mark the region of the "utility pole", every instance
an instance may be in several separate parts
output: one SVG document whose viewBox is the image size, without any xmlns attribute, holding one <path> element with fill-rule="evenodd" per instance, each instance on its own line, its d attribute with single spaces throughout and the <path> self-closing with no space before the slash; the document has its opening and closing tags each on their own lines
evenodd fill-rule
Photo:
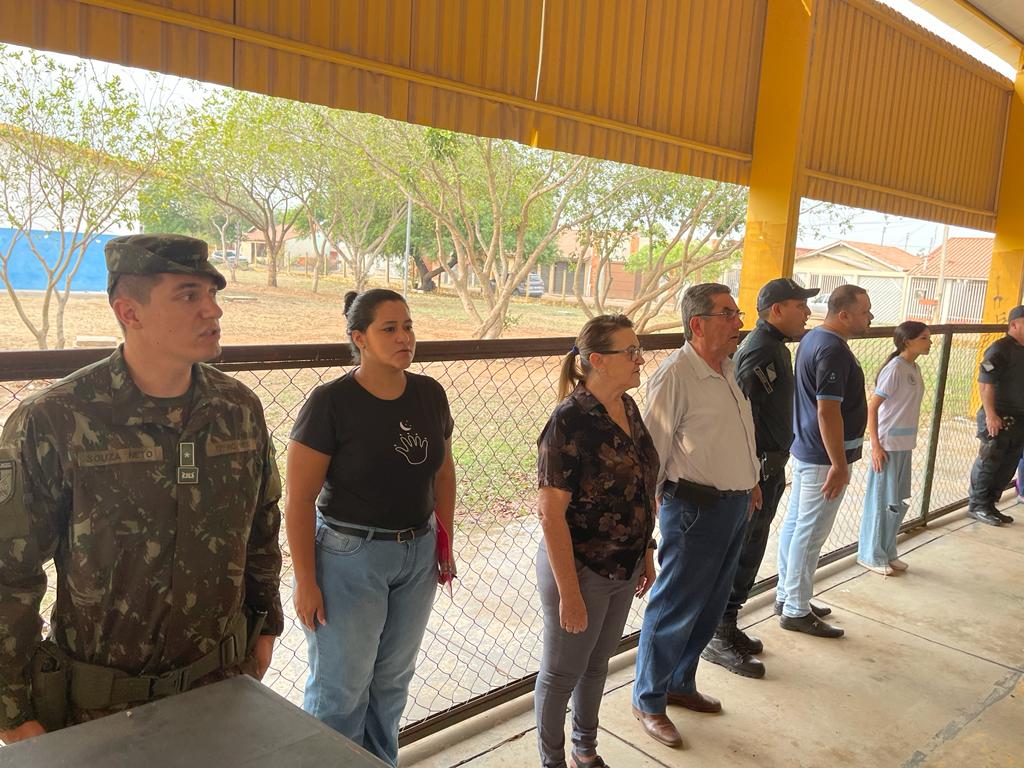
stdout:
<svg viewBox="0 0 1024 768">
<path fill-rule="evenodd" d="M 939 259 L 939 273 L 935 296 L 937 302 L 934 308 L 932 320 L 933 324 L 941 322 L 943 301 L 944 299 L 944 285 L 949 229 L 949 225 L 944 225 L 943 229 L 941 249 Z"/>
<path fill-rule="evenodd" d="M 404 258 L 403 287 L 403 295 L 408 301 L 409 260 L 410 258 L 411 240 L 412 208 L 411 196 L 407 200 L 407 211 L 406 232 Z"/>
</svg>

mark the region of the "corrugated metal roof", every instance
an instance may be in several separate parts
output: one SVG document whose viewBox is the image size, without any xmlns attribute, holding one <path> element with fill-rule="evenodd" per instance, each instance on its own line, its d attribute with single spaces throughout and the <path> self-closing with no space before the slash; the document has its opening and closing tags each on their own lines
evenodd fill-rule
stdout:
<svg viewBox="0 0 1024 768">
<path fill-rule="evenodd" d="M 767 0 L 232 0 L 37 0 L 0 3 L 0 37 L 10 42 L 161 71 L 249 90 L 481 135 L 513 139 L 537 146 L 739 183 L 748 183 Z M 806 123 L 806 197 L 992 230 L 1012 84 L 874 0 L 814 0 L 813 12 Z"/>
<path fill-rule="evenodd" d="M 796 258 L 801 259 L 821 254 L 827 256 L 838 246 L 845 246 L 858 252 L 890 268 L 909 272 L 920 264 L 921 258 L 895 246 L 886 246 L 849 240 L 840 240 L 816 249 L 804 249 L 798 248 Z"/>
<path fill-rule="evenodd" d="M 987 230 L 994 230 L 996 202 L 1011 91 L 1009 81 L 978 63 L 963 61 L 966 55 L 887 8 L 866 0 L 826 0 L 815 4 L 815 40 L 810 67 L 807 123 L 807 197 Z"/>
<path fill-rule="evenodd" d="M 948 240 L 945 266 L 943 273 L 946 278 L 964 278 L 987 279 L 989 275 L 993 249 L 993 238 L 985 237 L 953 237 Z M 941 245 L 930 252 L 912 273 L 915 276 L 938 277 L 941 269 Z"/>
</svg>

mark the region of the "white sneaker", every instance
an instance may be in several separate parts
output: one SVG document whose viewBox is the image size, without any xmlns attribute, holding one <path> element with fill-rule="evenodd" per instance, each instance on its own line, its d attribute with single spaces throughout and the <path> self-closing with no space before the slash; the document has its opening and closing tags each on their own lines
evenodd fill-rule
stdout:
<svg viewBox="0 0 1024 768">
<path fill-rule="evenodd" d="M 868 570 L 882 575 L 889 576 L 893 575 L 895 572 L 893 568 L 888 565 L 877 566 L 869 564 L 858 559 L 857 563 Z"/>
<path fill-rule="evenodd" d="M 906 571 L 909 569 L 909 565 L 905 562 L 898 558 L 889 561 L 889 566 L 893 569 L 897 571 Z"/>
</svg>

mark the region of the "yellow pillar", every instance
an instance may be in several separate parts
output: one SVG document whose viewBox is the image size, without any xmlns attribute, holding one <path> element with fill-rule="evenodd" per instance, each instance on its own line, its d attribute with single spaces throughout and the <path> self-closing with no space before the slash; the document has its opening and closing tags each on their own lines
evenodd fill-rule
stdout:
<svg viewBox="0 0 1024 768">
<path fill-rule="evenodd" d="M 982 323 L 1007 323 L 1009 310 L 1020 304 L 1024 285 L 1024 175 L 1020 170 L 1024 165 L 1024 52 L 1021 53 L 1010 109 L 997 202 L 995 236 L 990 270 L 982 316 Z M 983 334 L 979 340 L 975 370 L 980 363 L 985 349 L 1003 334 Z M 980 406 L 978 388 L 973 386 L 969 415 L 973 415 Z"/>
<path fill-rule="evenodd" d="M 1011 103 L 997 204 L 995 235 L 991 267 L 986 292 L 983 316 L 984 323 L 1005 323 L 1010 309 L 1021 303 L 1022 289 L 1024 285 L 1024 172 L 1024 61 L 1024 53 L 1022 53 Z"/>
<path fill-rule="evenodd" d="M 746 326 L 752 326 L 756 313 L 756 297 L 761 285 L 774 278 L 792 275 L 803 177 L 802 133 L 810 46 L 813 0 L 768 0 L 752 158 L 748 210 L 740 280 L 739 304 L 747 314 Z"/>
</svg>

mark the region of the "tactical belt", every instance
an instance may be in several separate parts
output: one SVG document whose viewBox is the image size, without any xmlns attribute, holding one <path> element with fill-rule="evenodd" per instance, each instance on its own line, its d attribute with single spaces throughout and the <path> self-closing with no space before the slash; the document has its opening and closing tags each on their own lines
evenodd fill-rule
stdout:
<svg viewBox="0 0 1024 768">
<path fill-rule="evenodd" d="M 186 691 L 195 682 L 216 671 L 236 666 L 244 660 L 247 647 L 247 618 L 241 611 L 228 626 L 228 633 L 213 650 L 187 666 L 160 674 L 131 676 L 112 668 L 70 660 L 70 701 L 78 707 L 87 710 L 103 709 L 111 706 L 140 703 Z"/>
<path fill-rule="evenodd" d="M 393 530 L 375 529 L 369 537 L 373 540 L 383 540 L 401 543 L 426 535 L 431 531 L 429 522 L 420 527 L 400 530 Z M 371 530 L 347 526 L 330 521 L 324 518 L 324 523 L 333 530 L 339 533 L 366 539 Z"/>
</svg>

